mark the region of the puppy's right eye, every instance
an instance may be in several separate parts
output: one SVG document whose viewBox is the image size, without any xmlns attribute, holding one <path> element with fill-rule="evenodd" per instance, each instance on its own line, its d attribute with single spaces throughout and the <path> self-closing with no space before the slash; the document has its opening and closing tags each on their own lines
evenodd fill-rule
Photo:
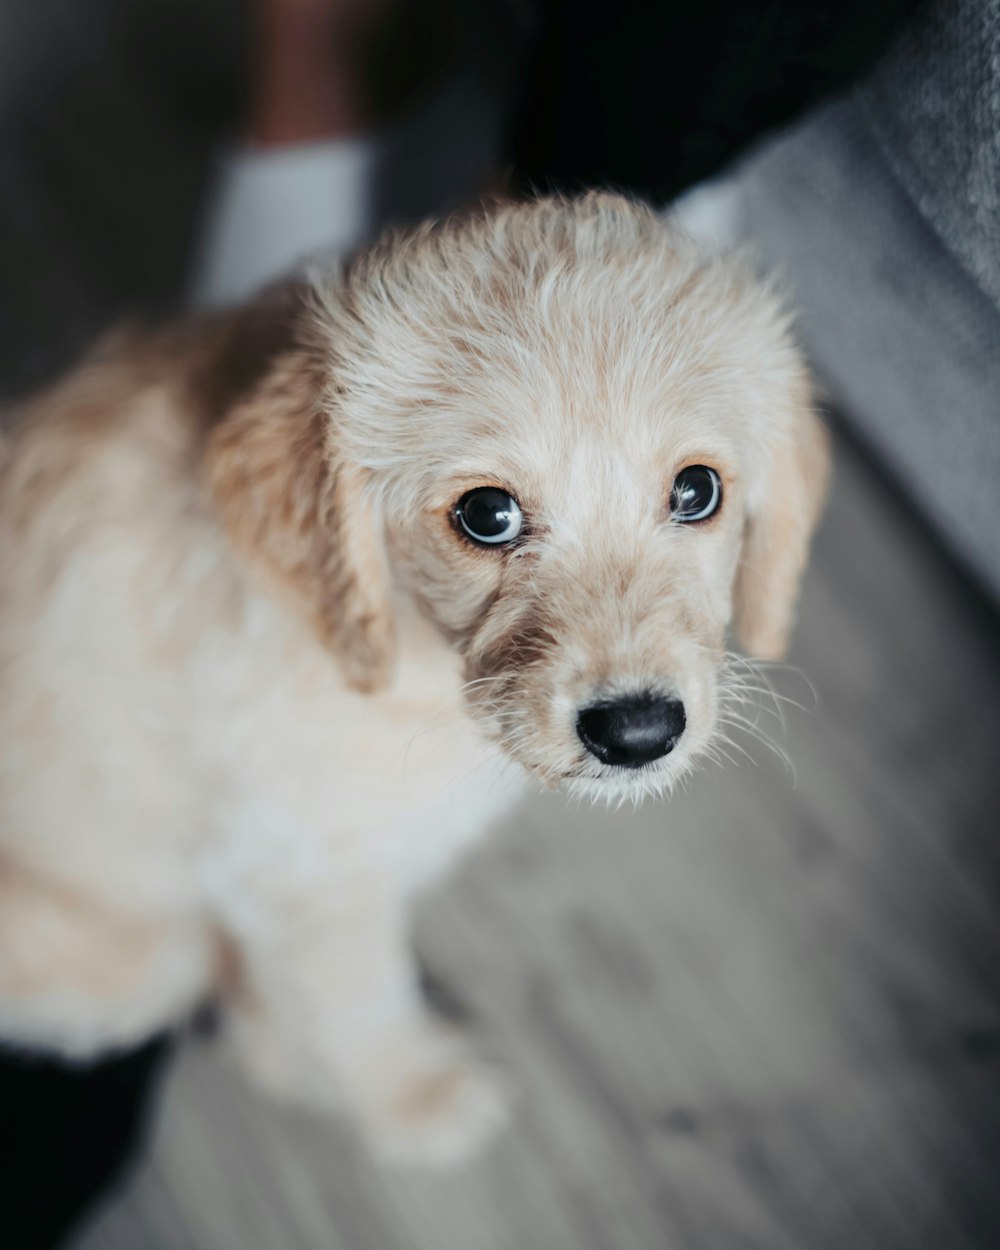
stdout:
<svg viewBox="0 0 1000 1250">
<path fill-rule="evenodd" d="M 719 510 L 722 500 L 722 484 L 719 475 L 715 469 L 702 465 L 692 465 L 680 471 L 673 484 L 670 501 L 671 516 L 676 522 L 689 523 L 706 520 Z"/>
<path fill-rule="evenodd" d="M 475 542 L 487 545 L 501 545 L 513 541 L 522 530 L 523 516 L 519 505 L 514 497 L 501 489 L 493 487 L 485 487 L 466 492 L 455 507 L 455 516 L 463 531 Z"/>
</svg>

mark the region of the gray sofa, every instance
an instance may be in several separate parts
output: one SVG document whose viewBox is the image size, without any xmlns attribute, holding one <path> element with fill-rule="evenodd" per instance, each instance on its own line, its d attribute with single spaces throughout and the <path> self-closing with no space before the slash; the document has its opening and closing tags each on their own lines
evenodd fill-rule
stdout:
<svg viewBox="0 0 1000 1250">
<path fill-rule="evenodd" d="M 892 471 L 959 559 L 1000 602 L 1000 0 L 946 0 L 930 5 L 908 26 L 871 74 L 848 95 L 823 107 L 749 154 L 736 171 L 740 227 L 790 287 L 799 312 L 800 332 L 837 409 Z"/>
</svg>

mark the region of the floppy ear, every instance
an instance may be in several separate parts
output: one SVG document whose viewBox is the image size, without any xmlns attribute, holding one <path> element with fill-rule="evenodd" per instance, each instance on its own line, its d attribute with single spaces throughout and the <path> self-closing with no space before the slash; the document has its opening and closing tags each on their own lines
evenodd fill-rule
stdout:
<svg viewBox="0 0 1000 1250">
<path fill-rule="evenodd" d="M 743 648 L 751 655 L 766 659 L 779 659 L 784 655 L 794 620 L 800 578 L 806 562 L 810 540 L 823 503 L 830 461 L 829 437 L 814 412 L 804 409 L 786 439 L 773 450 L 769 473 L 758 505 L 748 512 L 741 555 L 734 591 L 736 633 Z"/>
<path fill-rule="evenodd" d="M 210 488 L 229 537 L 244 562 L 307 617 L 323 644 L 337 657 L 349 686 L 368 693 L 386 685 L 391 675 L 396 647 L 389 572 L 381 528 L 365 491 L 363 473 L 338 456 L 330 415 L 322 407 L 326 381 L 319 351 L 294 342 L 282 340 L 258 377 L 237 397 L 209 437 L 206 464 Z M 249 340 L 240 345 L 239 330 L 227 339 L 225 353 L 238 360 L 252 347 Z M 256 307 L 252 319 L 257 335 L 268 309 Z M 261 358 L 257 355 L 253 367 L 260 370 Z"/>
</svg>

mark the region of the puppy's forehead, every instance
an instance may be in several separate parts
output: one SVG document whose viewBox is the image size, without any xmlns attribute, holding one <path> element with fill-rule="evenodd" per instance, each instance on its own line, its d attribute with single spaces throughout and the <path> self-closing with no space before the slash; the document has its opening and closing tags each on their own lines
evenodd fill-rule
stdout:
<svg viewBox="0 0 1000 1250">
<path fill-rule="evenodd" d="M 606 338 L 577 336 L 576 341 L 557 342 L 543 351 L 508 352 L 477 362 L 437 418 L 442 455 L 438 470 L 454 481 L 494 480 L 530 502 L 544 500 L 569 510 L 585 499 L 597 497 L 621 507 L 664 494 L 682 463 L 703 462 L 734 470 L 743 457 L 746 400 L 737 363 L 700 356 L 689 364 L 682 359 L 685 348 L 678 334 L 671 345 L 638 336 L 612 353 Z"/>
<path fill-rule="evenodd" d="M 352 458 L 381 477 L 381 488 L 414 499 L 460 467 L 474 477 L 509 478 L 513 487 L 529 472 L 620 487 L 625 478 L 664 477 L 681 458 L 707 458 L 735 448 L 744 464 L 788 421 L 793 376 L 800 371 L 778 303 L 738 262 L 705 253 L 627 205 L 601 201 L 595 219 L 552 205 L 513 210 L 475 228 L 443 236 L 436 251 L 426 237 L 382 256 L 378 284 L 362 269 L 332 328 L 331 340 L 341 344 L 334 404 L 343 417 L 339 434 Z M 406 290 L 407 300 L 384 298 L 394 281 Z M 567 478 L 560 468 L 570 460 L 576 468 Z"/>
<path fill-rule="evenodd" d="M 589 478 L 632 464 L 639 470 L 652 464 L 666 470 L 670 461 L 697 455 L 734 454 L 748 442 L 763 435 L 770 415 L 786 388 L 766 320 L 730 316 L 724 291 L 711 290 L 690 294 L 674 306 L 637 308 L 624 291 L 587 318 L 578 308 L 550 311 L 546 325 L 533 325 L 529 309 L 494 339 L 461 354 L 460 362 L 441 360 L 452 384 L 442 414 L 444 427 L 500 459 L 552 466 L 569 459 L 578 466 L 590 459 Z"/>
<path fill-rule="evenodd" d="M 619 408 L 604 409 L 598 419 L 580 419 L 569 406 L 558 410 L 525 414 L 525 419 L 516 421 L 517 435 L 487 427 L 470 441 L 467 453 L 453 460 L 448 476 L 456 482 L 493 479 L 526 502 L 556 506 L 567 516 L 584 507 L 602 506 L 628 510 L 631 503 L 640 508 L 668 492 L 675 473 L 683 463 L 705 462 L 731 469 L 740 456 L 722 419 L 670 419 L 670 414 L 661 414 L 660 419 L 637 420 Z"/>
</svg>

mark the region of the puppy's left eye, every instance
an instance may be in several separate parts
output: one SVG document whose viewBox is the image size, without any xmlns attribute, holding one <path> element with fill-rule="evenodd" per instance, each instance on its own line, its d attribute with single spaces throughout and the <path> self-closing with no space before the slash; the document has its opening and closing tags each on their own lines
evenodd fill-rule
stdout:
<svg viewBox="0 0 1000 1250">
<path fill-rule="evenodd" d="M 722 484 L 718 473 L 710 467 L 695 464 L 680 471 L 674 481 L 670 498 L 670 510 L 672 519 L 686 523 L 702 521 L 712 516 L 720 507 L 722 499 Z"/>
<path fill-rule="evenodd" d="M 455 514 L 462 529 L 474 542 L 489 545 L 502 545 L 513 541 L 521 531 L 523 522 L 522 512 L 515 498 L 499 488 L 485 487 L 467 492 L 456 505 Z"/>
</svg>

